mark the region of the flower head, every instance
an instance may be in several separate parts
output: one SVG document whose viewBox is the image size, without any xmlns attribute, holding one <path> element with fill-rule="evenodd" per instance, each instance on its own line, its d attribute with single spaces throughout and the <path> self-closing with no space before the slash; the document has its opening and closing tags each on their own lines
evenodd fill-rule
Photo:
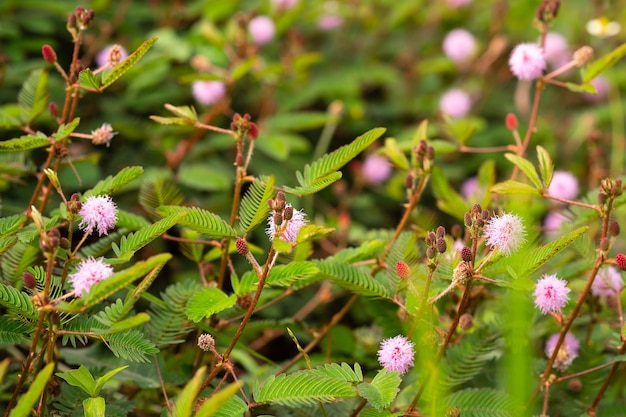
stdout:
<svg viewBox="0 0 626 417">
<path fill-rule="evenodd" d="M 520 247 L 525 240 L 525 228 L 520 217 L 514 214 L 505 213 L 500 216 L 492 216 L 485 226 L 484 233 L 487 245 L 500 250 L 505 255 L 509 255 L 514 251 Z"/>
<path fill-rule="evenodd" d="M 69 276 L 69 280 L 74 289 L 76 296 L 80 297 L 87 293 L 94 284 L 103 280 L 109 277 L 113 274 L 113 268 L 109 265 L 105 263 L 100 259 L 89 258 L 86 260 L 81 261 L 75 273 Z"/>
<path fill-rule="evenodd" d="M 474 36 L 468 31 L 464 29 L 454 29 L 448 33 L 444 39 L 442 46 L 443 51 L 450 59 L 456 63 L 462 63 L 472 57 L 476 50 L 476 42 Z"/>
<path fill-rule="evenodd" d="M 554 363 L 555 368 L 561 371 L 565 371 L 571 364 L 576 357 L 578 357 L 579 346 L 579 342 L 572 334 L 568 332 L 559 350 Z M 560 334 L 556 333 L 550 337 L 546 343 L 545 352 L 548 357 L 551 357 L 558 341 Z"/>
<path fill-rule="evenodd" d="M 272 240 L 278 235 L 283 241 L 292 243 L 296 242 L 297 235 L 301 227 L 305 225 L 308 221 L 305 219 L 306 213 L 301 210 L 294 210 L 291 204 L 286 204 L 283 214 L 276 212 L 268 217 L 268 225 L 266 232 L 270 240 Z M 293 213 L 289 219 L 283 217 L 285 212 Z M 276 214 L 280 219 L 279 223 L 275 218 Z"/>
<path fill-rule="evenodd" d="M 197 80 L 192 83 L 192 94 L 198 103 L 205 105 L 212 105 L 218 102 L 226 93 L 226 85 L 221 81 L 209 81 Z"/>
<path fill-rule="evenodd" d="M 567 286 L 567 281 L 559 279 L 554 275 L 545 275 L 537 282 L 534 293 L 535 301 L 535 306 L 541 310 L 544 315 L 550 312 L 560 313 L 562 309 L 569 299 L 568 295 L 571 290 Z"/>
<path fill-rule="evenodd" d="M 101 127 L 91 132 L 92 140 L 92 144 L 97 145 L 105 144 L 108 148 L 112 139 L 118 132 L 113 131 L 112 126 L 108 123 L 104 123 Z"/>
<path fill-rule="evenodd" d="M 464 182 L 461 186 L 461 195 L 467 200 L 471 199 L 474 195 L 478 193 L 479 189 L 479 182 L 477 177 L 473 176 L 464 181 Z"/>
<path fill-rule="evenodd" d="M 386 157 L 375 154 L 370 154 L 365 160 L 362 167 L 363 176 L 368 183 L 375 184 L 379 184 L 385 181 L 391 175 L 392 169 Z"/>
<path fill-rule="evenodd" d="M 619 294 L 624 285 L 623 280 L 619 271 L 614 267 L 610 265 L 600 268 L 591 287 L 591 293 L 595 296 L 602 298 L 605 298 Z"/>
<path fill-rule="evenodd" d="M 470 111 L 472 102 L 470 96 L 462 90 L 458 89 L 450 89 L 441 97 L 439 105 L 440 110 L 453 118 L 462 118 Z"/>
<path fill-rule="evenodd" d="M 378 359 L 380 364 L 389 371 L 394 371 L 403 374 L 407 372 L 410 366 L 413 366 L 414 362 L 414 352 L 413 348 L 414 344 L 405 337 L 399 334 L 398 336 L 384 340 L 381 344 L 378 353 Z"/>
<path fill-rule="evenodd" d="M 544 48 L 544 57 L 547 62 L 554 66 L 561 66 L 569 61 L 570 55 L 568 43 L 564 36 L 558 33 L 553 32 L 549 32 L 546 36 Z"/>
<path fill-rule="evenodd" d="M 92 233 L 96 227 L 100 236 L 108 234 L 108 231 L 114 228 L 117 221 L 117 208 L 110 196 L 103 195 L 101 196 L 89 196 L 80 208 L 79 215 L 83 218 L 79 225 L 80 228 L 89 234 Z"/>
<path fill-rule="evenodd" d="M 128 53 L 124 47 L 118 44 L 114 44 L 106 47 L 97 54 L 95 59 L 96 63 L 99 67 L 113 67 L 128 57 Z"/>
<path fill-rule="evenodd" d="M 255 44 L 261 46 L 266 44 L 274 38 L 276 31 L 275 25 L 272 19 L 267 16 L 256 16 L 250 20 L 248 27 L 249 32 L 252 40 Z"/>
<path fill-rule="evenodd" d="M 322 7 L 323 11 L 321 15 L 317 18 L 316 23 L 317 27 L 322 30 L 327 31 L 333 30 L 343 25 L 344 21 L 343 17 L 339 14 L 339 5 L 334 1 L 329 1 L 324 3 Z"/>
<path fill-rule="evenodd" d="M 561 226 L 567 219 L 563 214 L 557 211 L 550 211 L 546 216 L 543 223 L 543 228 L 547 236 L 553 236 L 557 235 L 559 230 Z"/>
<path fill-rule="evenodd" d="M 553 175 L 552 179 L 548 188 L 548 193 L 552 196 L 568 200 L 571 200 L 576 198 L 579 192 L 579 187 L 577 178 L 572 173 L 565 171 L 555 171 Z"/>
<path fill-rule="evenodd" d="M 509 61 L 509 65 L 513 74 L 520 80 L 531 80 L 540 76 L 546 67 L 546 61 L 542 50 L 538 45 L 531 43 L 523 43 L 516 46 L 512 52 Z"/>
</svg>

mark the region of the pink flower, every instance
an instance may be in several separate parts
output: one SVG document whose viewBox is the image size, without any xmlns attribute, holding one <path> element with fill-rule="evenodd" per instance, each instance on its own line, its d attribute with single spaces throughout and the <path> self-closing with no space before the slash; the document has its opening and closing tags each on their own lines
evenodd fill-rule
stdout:
<svg viewBox="0 0 626 417">
<path fill-rule="evenodd" d="M 590 81 L 590 84 L 594 86 L 596 90 L 596 94 L 588 93 L 583 93 L 583 97 L 587 100 L 591 102 L 598 102 L 604 100 L 608 95 L 609 90 L 610 86 L 607 80 L 603 76 L 599 76 Z"/>
<path fill-rule="evenodd" d="M 388 179 L 392 172 L 392 168 L 386 157 L 375 154 L 370 154 L 365 160 L 362 167 L 362 172 L 366 181 L 372 184 L 379 184 Z"/>
<path fill-rule="evenodd" d="M 525 229 L 520 217 L 514 214 L 505 213 L 500 216 L 492 216 L 485 226 L 484 230 L 484 234 L 486 241 L 486 245 L 499 250 L 503 255 L 507 256 L 520 247 L 525 240 Z"/>
<path fill-rule="evenodd" d="M 558 352 L 554 363 L 554 367 L 559 370 L 564 371 L 568 368 L 576 357 L 578 357 L 579 346 L 579 342 L 572 334 L 568 332 L 565 337 L 563 342 Z M 548 357 L 551 357 L 558 341 L 560 334 L 556 333 L 550 337 L 546 343 L 545 352 Z"/>
<path fill-rule="evenodd" d="M 561 34 L 553 32 L 549 32 L 546 36 L 544 48 L 544 56 L 546 61 L 552 65 L 558 67 L 562 66 L 562 64 L 566 63 L 570 60 L 571 56 L 569 49 L 567 40 Z"/>
<path fill-rule="evenodd" d="M 113 131 L 112 127 L 109 123 L 104 123 L 101 127 L 91 132 L 92 138 L 92 143 L 95 145 L 106 144 L 107 148 L 110 146 L 110 142 L 117 132 Z"/>
<path fill-rule="evenodd" d="M 543 227 L 547 236 L 553 236 L 557 235 L 560 229 L 563 222 L 568 219 L 562 214 L 556 211 L 552 211 L 547 214 L 545 218 L 543 223 Z"/>
<path fill-rule="evenodd" d="M 624 285 L 622 277 L 619 271 L 614 267 L 609 265 L 601 268 L 598 272 L 591 287 L 591 293 L 595 296 L 602 298 L 605 298 L 619 294 Z"/>
<path fill-rule="evenodd" d="M 220 81 L 206 81 L 198 80 L 193 82 L 192 87 L 192 94 L 198 103 L 205 105 L 212 105 L 216 103 L 226 95 L 226 87 L 224 83 Z"/>
<path fill-rule="evenodd" d="M 344 21 L 343 17 L 339 13 L 339 7 L 337 3 L 333 1 L 330 1 L 323 4 L 323 12 L 317 19 L 316 23 L 319 29 L 326 31 L 333 30 L 343 25 Z"/>
<path fill-rule="evenodd" d="M 260 46 L 264 45 L 271 41 L 274 38 L 276 31 L 275 25 L 271 18 L 267 16 L 256 16 L 250 20 L 248 26 L 248 30 L 254 43 Z"/>
<path fill-rule="evenodd" d="M 470 96 L 465 92 L 459 89 L 450 89 L 441 98 L 439 105 L 440 110 L 453 118 L 462 118 L 470 111 L 472 102 Z"/>
<path fill-rule="evenodd" d="M 448 33 L 444 39 L 442 46 L 444 52 L 450 59 L 456 63 L 461 63 L 467 60 L 473 56 L 476 50 L 476 42 L 474 36 L 468 31 L 464 29 L 454 29 Z"/>
<path fill-rule="evenodd" d="M 478 191 L 479 187 L 479 182 L 477 177 L 469 177 L 461 186 L 461 195 L 467 200 L 473 197 L 476 192 Z"/>
<path fill-rule="evenodd" d="M 541 310 L 544 315 L 551 311 L 559 314 L 565 305 L 570 297 L 568 295 L 571 290 L 567 286 L 567 281 L 559 279 L 554 275 L 545 275 L 537 282 L 534 293 L 535 301 L 535 306 Z"/>
<path fill-rule="evenodd" d="M 108 235 L 108 231 L 114 228 L 117 221 L 117 208 L 110 196 L 103 195 L 101 196 L 91 196 L 87 198 L 80 209 L 79 214 L 82 218 L 79 227 L 90 235 L 96 227 L 100 236 L 104 235 Z"/>
<path fill-rule="evenodd" d="M 273 214 L 268 217 L 268 225 L 266 232 L 270 240 L 273 240 L 275 236 L 279 236 L 283 241 L 288 242 L 295 243 L 299 230 L 308 222 L 305 218 L 306 214 L 301 210 L 294 210 L 291 204 L 286 204 L 283 216 L 285 212 L 292 211 L 292 217 L 288 220 L 283 218 L 281 224 L 277 227 Z"/>
<path fill-rule="evenodd" d="M 517 45 L 512 52 L 509 61 L 509 65 L 512 72 L 519 80 L 531 80 L 540 76 L 546 67 L 546 63 L 543 52 L 538 45 L 531 43 L 523 43 Z"/>
<path fill-rule="evenodd" d="M 576 198 L 579 192 L 579 188 L 577 178 L 572 173 L 565 171 L 555 171 L 547 191 L 552 196 L 568 200 L 572 200 Z"/>
<path fill-rule="evenodd" d="M 113 268 L 109 265 L 105 263 L 100 259 L 89 258 L 89 259 L 81 261 L 75 273 L 69 276 L 69 280 L 73 287 L 76 296 L 80 297 L 87 293 L 94 284 L 103 280 L 109 277 L 113 274 Z"/>
<path fill-rule="evenodd" d="M 414 352 L 413 348 L 414 344 L 405 337 L 400 335 L 384 340 L 381 344 L 378 353 L 378 359 L 380 364 L 389 371 L 394 371 L 403 374 L 407 372 L 410 366 L 414 366 Z"/>
<path fill-rule="evenodd" d="M 446 0 L 446 2 L 449 7 L 456 8 L 462 7 L 471 4 L 471 0 Z"/>
<path fill-rule="evenodd" d="M 276 8 L 282 10 L 288 10 L 294 7 L 299 1 L 300 0 L 271 0 L 272 5 Z"/>
<path fill-rule="evenodd" d="M 108 66 L 112 67 L 116 65 L 128 57 L 128 53 L 124 47 L 120 45 L 114 44 L 115 45 L 110 45 L 101 50 L 96 56 L 95 60 L 98 67 Z"/>
</svg>

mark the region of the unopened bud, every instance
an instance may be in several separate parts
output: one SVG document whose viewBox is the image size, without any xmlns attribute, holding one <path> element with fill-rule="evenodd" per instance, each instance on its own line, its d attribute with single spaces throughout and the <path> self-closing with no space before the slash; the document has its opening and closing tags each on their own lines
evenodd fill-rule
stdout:
<svg viewBox="0 0 626 417">
<path fill-rule="evenodd" d="M 481 213 L 481 218 L 484 220 L 489 220 L 491 216 L 490 212 L 486 209 L 484 209 Z"/>
<path fill-rule="evenodd" d="M 439 253 L 443 253 L 446 251 L 447 247 L 447 246 L 446 242 L 444 238 L 438 238 L 436 242 L 436 246 Z"/>
<path fill-rule="evenodd" d="M 468 227 L 470 227 L 472 225 L 472 221 L 470 213 L 465 213 L 464 216 L 464 225 Z"/>
<path fill-rule="evenodd" d="M 578 378 L 574 378 L 569 381 L 567 387 L 570 392 L 577 393 L 581 391 L 583 385 L 581 380 Z"/>
<path fill-rule="evenodd" d="M 283 221 L 283 217 L 281 213 L 274 213 L 273 219 L 274 223 L 276 226 L 280 226 L 281 225 Z"/>
<path fill-rule="evenodd" d="M 433 246 L 429 246 L 426 251 L 426 254 L 427 258 L 432 259 L 435 257 L 435 249 Z"/>
<path fill-rule="evenodd" d="M 472 315 L 468 313 L 463 313 L 459 319 L 459 326 L 464 330 L 468 330 L 473 327 L 473 319 Z"/>
<path fill-rule="evenodd" d="M 461 226 L 458 224 L 454 224 L 451 229 L 451 234 L 454 238 L 458 238 L 461 236 L 462 230 Z"/>
<path fill-rule="evenodd" d="M 249 251 L 249 248 L 247 242 L 242 238 L 238 238 L 236 241 L 236 249 L 239 254 L 243 256 L 247 255 Z"/>
<path fill-rule="evenodd" d="M 81 203 L 79 195 L 75 192 L 71 197 L 67 204 L 67 211 L 73 214 L 78 214 L 80 211 L 82 207 L 82 203 Z"/>
<path fill-rule="evenodd" d="M 276 196 L 276 200 L 281 201 L 285 201 L 285 195 L 283 191 L 279 191 Z"/>
<path fill-rule="evenodd" d="M 54 50 L 51 46 L 46 44 L 47 45 L 43 45 L 42 50 L 42 55 L 45 61 L 51 64 L 55 63 L 57 60 L 57 56 Z"/>
<path fill-rule="evenodd" d="M 593 49 L 589 46 L 583 46 L 574 52 L 573 57 L 574 63 L 575 61 L 576 66 L 580 67 L 582 66 L 590 60 L 593 56 Z"/>
<path fill-rule="evenodd" d="M 65 250 L 69 250 L 70 248 L 70 242 L 67 238 L 63 237 L 62 237 L 59 242 L 59 246 L 63 249 Z"/>
<path fill-rule="evenodd" d="M 430 231 L 427 235 L 425 239 L 426 244 L 430 246 L 434 245 L 436 242 L 436 236 L 434 232 Z"/>
<path fill-rule="evenodd" d="M 107 64 L 111 67 L 115 67 L 117 65 L 121 62 L 123 56 L 122 51 L 122 47 L 118 44 L 114 44 L 116 45 L 111 46 L 108 53 L 106 60 Z"/>
<path fill-rule="evenodd" d="M 505 121 L 506 128 L 512 131 L 517 129 L 518 125 L 518 120 L 515 114 L 509 112 L 506 116 Z"/>
<path fill-rule="evenodd" d="M 30 272 L 27 271 L 23 273 L 23 282 L 25 287 L 31 289 L 35 289 L 36 287 L 36 279 L 34 275 Z"/>
<path fill-rule="evenodd" d="M 434 160 L 435 156 L 435 151 L 433 147 L 432 146 L 428 146 L 426 150 L 426 155 L 427 159 L 432 160 L 430 161 Z"/>
<path fill-rule="evenodd" d="M 251 306 L 252 302 L 252 298 L 250 294 L 246 294 L 237 298 L 236 303 L 239 308 L 246 310 Z"/>
<path fill-rule="evenodd" d="M 477 203 L 473 205 L 472 209 L 472 213 L 476 215 L 480 215 L 482 212 L 482 208 L 480 204 Z"/>
<path fill-rule="evenodd" d="M 50 102 L 48 106 L 48 110 L 51 116 L 55 119 L 57 119 L 59 115 L 59 111 L 58 106 L 55 102 Z"/>
<path fill-rule="evenodd" d="M 211 335 L 207 333 L 204 333 L 199 336 L 198 341 L 198 345 L 203 351 L 207 351 L 212 350 L 215 348 L 215 341 L 212 335 Z"/>
<path fill-rule="evenodd" d="M 287 220 L 291 220 L 293 216 L 293 208 L 291 205 L 287 205 L 284 210 L 283 215 L 283 219 L 289 221 Z"/>
<path fill-rule="evenodd" d="M 405 181 L 404 182 L 405 188 L 410 190 L 413 186 L 413 175 L 410 171 L 405 177 Z"/>
<path fill-rule="evenodd" d="M 410 274 L 410 267 L 406 263 L 402 261 L 398 261 L 396 264 L 396 271 L 398 275 L 400 278 L 405 279 L 409 278 Z"/>
<path fill-rule="evenodd" d="M 470 248 L 466 246 L 464 246 L 461 251 L 461 259 L 466 262 L 468 262 L 472 261 L 472 252 Z"/>
<path fill-rule="evenodd" d="M 612 220 L 609 224 L 609 231 L 612 236 L 618 236 L 620 232 L 620 227 L 619 223 L 615 220 Z"/>
<path fill-rule="evenodd" d="M 615 259 L 617 265 L 620 270 L 625 271 L 626 269 L 626 255 L 625 255 L 621 253 L 617 255 Z"/>
<path fill-rule="evenodd" d="M 436 236 L 439 238 L 443 238 L 445 235 L 445 228 L 443 226 L 439 226 L 436 230 Z"/>
</svg>

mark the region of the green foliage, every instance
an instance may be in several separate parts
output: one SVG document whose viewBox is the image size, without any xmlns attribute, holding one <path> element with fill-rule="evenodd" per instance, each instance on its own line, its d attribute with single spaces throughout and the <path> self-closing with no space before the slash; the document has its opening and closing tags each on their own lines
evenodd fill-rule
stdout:
<svg viewBox="0 0 626 417">
<path fill-rule="evenodd" d="M 219 409 L 215 410 L 213 417 L 229 417 L 237 415 L 242 415 L 248 410 L 248 406 L 242 399 L 237 396 L 233 396 L 222 405 Z"/>
<path fill-rule="evenodd" d="M 308 278 L 315 277 L 320 271 L 314 263 L 307 261 L 303 262 L 291 262 L 285 265 L 277 265 L 271 269 L 266 279 L 266 285 L 280 287 L 287 287 L 292 286 L 300 288 L 311 282 Z M 255 291 L 258 278 L 254 271 L 247 271 L 240 279 L 238 283 L 234 284 L 235 293 L 240 296 Z"/>
<path fill-rule="evenodd" d="M 235 304 L 237 298 L 234 294 L 229 296 L 219 289 L 210 287 L 211 288 L 203 288 L 190 298 L 187 304 L 187 315 L 189 319 L 197 323 L 198 322 L 205 318 L 230 308 Z"/>
<path fill-rule="evenodd" d="M 57 130 L 57 132 L 53 133 L 52 136 L 55 140 L 62 140 L 67 138 L 78 126 L 80 121 L 80 117 L 75 117 L 70 123 L 66 124 L 61 124 Z"/>
<path fill-rule="evenodd" d="M 37 375 L 26 393 L 20 397 L 15 408 L 9 413 L 9 417 L 26 417 L 30 415 L 31 409 L 39 399 L 41 394 L 46 387 L 49 379 L 55 367 L 55 363 L 51 362 L 44 367 Z"/>
<path fill-rule="evenodd" d="M 172 412 L 172 417 L 188 417 L 192 415 L 192 410 L 194 405 L 194 401 L 199 393 L 203 378 L 206 372 L 206 368 L 204 366 L 197 370 L 194 376 L 188 382 L 174 401 Z"/>
<path fill-rule="evenodd" d="M 10 216 L 0 219 L 0 238 L 5 238 L 12 235 L 16 233 L 20 230 L 21 226 L 27 222 L 28 218 L 24 215 L 19 214 L 17 215 Z"/>
<path fill-rule="evenodd" d="M 446 358 L 442 363 L 442 369 L 443 375 L 439 380 L 442 389 L 446 391 L 453 391 L 463 384 L 470 381 L 482 372 L 484 372 L 485 366 L 487 362 L 496 358 L 500 353 L 500 344 L 496 335 L 489 335 L 484 331 L 478 331 L 462 339 L 458 344 L 451 347 L 447 350 Z"/>
<path fill-rule="evenodd" d="M 195 415 L 195 417 L 209 417 L 219 415 L 219 410 L 226 409 L 232 413 L 233 404 L 230 401 L 237 393 L 241 389 L 242 383 L 240 382 L 236 382 L 231 384 L 204 402 Z M 241 411 L 241 413 L 246 410 L 245 409 Z M 230 415 L 236 415 L 237 413 Z"/>
<path fill-rule="evenodd" d="M 108 87 L 121 77 L 136 65 L 138 62 L 153 45 L 157 41 L 157 37 L 152 37 L 139 46 L 137 49 L 122 62 L 117 65 L 109 72 L 104 75 L 101 87 L 99 88 L 104 89 Z"/>
<path fill-rule="evenodd" d="M 157 210 L 158 213 L 165 216 L 175 216 L 178 224 L 182 225 L 202 234 L 213 237 L 232 237 L 236 236 L 236 231 L 217 215 L 206 210 L 196 207 L 164 206 Z"/>
<path fill-rule="evenodd" d="M 383 285 L 361 269 L 348 264 L 327 259 L 328 260 L 314 261 L 315 266 L 319 268 L 319 274 L 320 278 L 329 280 L 335 284 L 343 288 L 365 296 L 374 296 L 386 298 L 389 296 L 387 289 Z"/>
<path fill-rule="evenodd" d="M 0 317 L 0 345 L 10 345 L 14 344 L 17 345 L 28 341 L 30 336 L 34 330 L 34 325 L 28 324 L 21 321 L 13 320 L 5 315 Z"/>
<path fill-rule="evenodd" d="M 240 228 L 244 234 L 249 233 L 266 220 L 269 214 L 268 200 L 273 196 L 275 180 L 274 176 L 260 177 L 252 183 L 242 198 L 239 212 Z"/>
<path fill-rule="evenodd" d="M 162 206 L 166 206 L 170 205 L 174 206 L 179 205 L 184 201 L 184 198 L 178 189 L 171 183 L 162 177 L 158 177 L 156 180 L 152 181 L 151 180 L 143 182 L 139 191 L 139 202 L 143 208 L 145 210 L 153 216 L 157 216 L 156 209 Z"/>
<path fill-rule="evenodd" d="M 31 72 L 31 73 L 24 83 L 18 97 L 18 105 L 20 109 L 21 118 L 28 126 L 46 110 L 48 103 L 48 91 L 47 87 L 48 81 L 48 74 L 44 69 L 39 69 Z"/>
<path fill-rule="evenodd" d="M 371 383 L 365 383 L 359 384 L 358 388 L 360 395 L 364 397 L 372 405 L 378 410 L 382 411 L 384 408 L 388 408 L 392 403 L 399 391 L 399 386 L 401 382 L 401 378 L 399 372 L 390 372 L 383 368 L 374 378 Z"/>
<path fill-rule="evenodd" d="M 143 174 L 143 168 L 139 166 L 131 166 L 125 167 L 115 176 L 109 176 L 105 179 L 100 181 L 90 190 L 84 193 L 83 200 L 90 196 L 107 195 L 113 194 L 138 177 Z"/>
<path fill-rule="evenodd" d="M 461 416 L 476 417 L 508 417 L 516 415 L 511 400 L 504 392 L 487 388 L 469 388 L 450 394 L 446 399 L 446 403 L 449 409 L 457 409 Z"/>
<path fill-rule="evenodd" d="M 134 330 L 127 331 L 116 333 L 106 336 L 106 343 L 115 356 L 133 362 L 150 362 L 150 356 L 159 352 L 159 349 L 152 343 L 148 340 L 142 332 Z"/>
<path fill-rule="evenodd" d="M 439 209 L 459 219 L 463 219 L 464 214 L 467 210 L 467 204 L 463 199 L 449 184 L 442 170 L 436 166 L 432 170 L 431 176 L 433 192 L 437 198 L 437 205 Z"/>
<path fill-rule="evenodd" d="M 537 189 L 543 189 L 543 185 L 535 168 L 531 162 L 526 159 L 512 153 L 508 153 L 503 156 L 519 168 L 530 180 Z"/>
<path fill-rule="evenodd" d="M 588 83 L 601 74 L 609 69 L 625 55 L 626 55 L 626 43 L 624 43 L 619 46 L 607 54 L 593 61 L 584 68 L 581 69 L 581 73 L 584 84 Z"/>
<path fill-rule="evenodd" d="M 118 373 L 127 368 L 128 366 L 119 367 L 106 373 L 106 374 L 96 380 L 91 374 L 87 368 L 81 365 L 78 369 L 68 371 L 61 373 L 56 373 L 57 376 L 65 380 L 69 384 L 80 388 L 92 397 L 98 396 L 106 383 Z"/>
<path fill-rule="evenodd" d="M 112 248 L 117 257 L 124 261 L 130 260 L 136 252 L 150 243 L 176 224 L 184 215 L 184 213 L 175 213 L 160 220 L 155 223 L 130 234 L 122 237 L 119 246 L 114 243 L 112 244 Z"/>
<path fill-rule="evenodd" d="M 18 290 L 13 287 L 0 283 L 0 305 L 9 309 L 12 314 L 16 314 L 30 320 L 36 320 L 39 314 L 29 296 L 25 293 Z"/>
<path fill-rule="evenodd" d="M 18 138 L 0 141 L 0 152 L 16 152 L 34 149 L 49 146 L 50 142 L 45 134 L 39 132 L 35 135 L 25 135 Z"/>
</svg>

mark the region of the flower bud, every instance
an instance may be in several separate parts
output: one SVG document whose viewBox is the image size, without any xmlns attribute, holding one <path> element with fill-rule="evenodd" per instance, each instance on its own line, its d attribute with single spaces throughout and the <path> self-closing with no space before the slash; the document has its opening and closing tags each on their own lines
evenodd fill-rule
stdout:
<svg viewBox="0 0 626 417">
<path fill-rule="evenodd" d="M 515 114 L 509 112 L 506 116 L 505 121 L 506 128 L 512 131 L 517 129 L 518 125 L 518 120 Z"/>
<path fill-rule="evenodd" d="M 569 381 L 567 387 L 569 391 L 573 393 L 577 393 L 581 391 L 582 387 L 582 381 L 578 378 L 574 378 Z"/>
<path fill-rule="evenodd" d="M 402 261 L 398 261 L 396 264 L 396 271 L 400 278 L 405 279 L 409 278 L 410 274 L 410 267 L 406 263 Z"/>
<path fill-rule="evenodd" d="M 462 230 L 461 226 L 458 224 L 454 224 L 451 229 L 451 234 L 454 238 L 458 238 L 461 236 Z"/>
<path fill-rule="evenodd" d="M 243 256 L 247 255 L 249 251 L 249 248 L 246 241 L 242 238 L 238 238 L 236 241 L 236 249 L 239 254 Z"/>
<path fill-rule="evenodd" d="M 51 101 L 48 106 L 48 110 L 50 114 L 53 118 L 57 119 L 59 115 L 59 111 L 58 106 L 56 103 Z"/>
<path fill-rule="evenodd" d="M 459 326 L 464 330 L 468 330 L 473 327 L 473 319 L 472 315 L 468 313 L 463 313 L 459 319 Z"/>
<path fill-rule="evenodd" d="M 577 67 L 581 67 L 582 66 L 590 60 L 593 56 L 593 49 L 589 46 L 583 46 L 574 52 L 573 57 L 573 59 Z"/>
<path fill-rule="evenodd" d="M 620 227 L 618 222 L 614 220 L 612 220 L 609 224 L 609 231 L 612 236 L 616 236 L 619 235 L 620 231 Z"/>
<path fill-rule="evenodd" d="M 626 270 L 626 256 L 623 254 L 621 253 L 617 255 L 615 259 L 617 265 L 619 269 L 623 271 Z"/>
<path fill-rule="evenodd" d="M 212 335 L 211 335 L 207 333 L 204 333 L 199 336 L 198 341 L 198 345 L 203 351 L 207 351 L 212 350 L 215 348 L 215 341 Z"/>
<path fill-rule="evenodd" d="M 65 250 L 69 250 L 70 248 L 70 242 L 67 238 L 63 237 L 62 237 L 59 242 L 59 246 L 63 249 Z"/>
<path fill-rule="evenodd" d="M 51 64 L 55 63 L 57 60 L 57 56 L 53 48 L 49 45 L 45 44 L 42 48 L 42 55 L 45 61 Z"/>
<path fill-rule="evenodd" d="M 75 192 L 71 197 L 67 204 L 67 211 L 73 214 L 78 214 L 80 211 L 82 207 L 82 203 L 81 203 L 79 195 Z"/>
<path fill-rule="evenodd" d="M 283 217 L 282 214 L 277 212 L 278 213 L 274 213 L 273 220 L 274 220 L 274 224 L 277 226 L 281 225 L 283 221 Z"/>
<path fill-rule="evenodd" d="M 35 289 L 36 287 L 36 279 L 34 275 L 30 272 L 27 271 L 23 273 L 23 282 L 25 287 L 31 289 Z"/>
<path fill-rule="evenodd" d="M 436 246 L 439 253 L 443 253 L 446 251 L 447 247 L 447 246 L 446 242 L 444 238 L 438 238 L 436 242 Z"/>
<path fill-rule="evenodd" d="M 445 228 L 443 226 L 439 226 L 436 230 L 436 236 L 439 238 L 443 238 L 445 235 Z"/>
<path fill-rule="evenodd" d="M 405 177 L 405 179 L 404 184 L 406 189 L 412 189 L 413 185 L 413 175 L 410 171 Z"/>
<path fill-rule="evenodd" d="M 471 227 L 472 225 L 472 221 L 470 213 L 465 213 L 464 216 L 464 225 L 468 227 Z"/>
<path fill-rule="evenodd" d="M 427 258 L 432 259 L 435 257 L 435 249 L 433 246 L 429 246 L 426 251 Z"/>
<path fill-rule="evenodd" d="M 293 211 L 293 207 L 290 205 L 289 205 L 285 207 L 283 214 L 283 219 L 288 221 L 292 219 L 294 210 Z"/>
<path fill-rule="evenodd" d="M 470 248 L 466 246 L 464 246 L 461 251 L 461 259 L 466 262 L 468 262 L 472 261 L 472 252 Z"/>
</svg>

